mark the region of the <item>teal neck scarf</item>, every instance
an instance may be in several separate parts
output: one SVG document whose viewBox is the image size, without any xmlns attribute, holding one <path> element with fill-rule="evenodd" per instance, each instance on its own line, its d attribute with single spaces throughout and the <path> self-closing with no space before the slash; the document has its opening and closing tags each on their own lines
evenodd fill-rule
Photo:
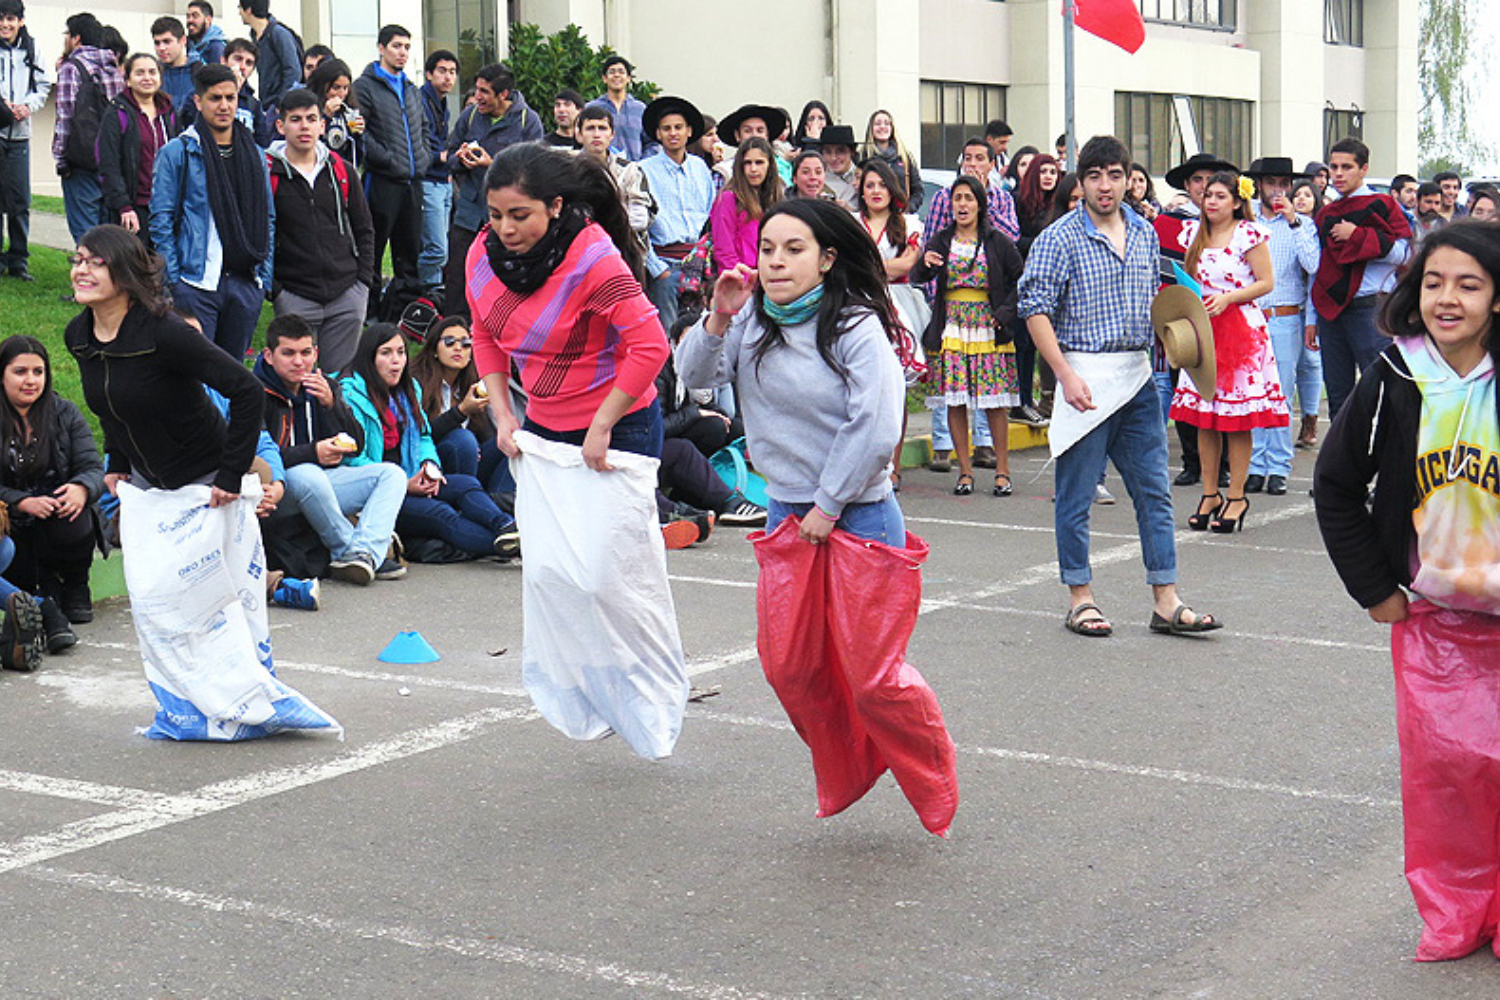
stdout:
<svg viewBox="0 0 1500 1000">
<path fill-rule="evenodd" d="M 792 302 L 781 305 L 763 296 L 761 308 L 765 315 L 780 326 L 794 326 L 808 321 L 817 313 L 824 294 L 824 284 L 820 282 L 810 290 Z"/>
</svg>

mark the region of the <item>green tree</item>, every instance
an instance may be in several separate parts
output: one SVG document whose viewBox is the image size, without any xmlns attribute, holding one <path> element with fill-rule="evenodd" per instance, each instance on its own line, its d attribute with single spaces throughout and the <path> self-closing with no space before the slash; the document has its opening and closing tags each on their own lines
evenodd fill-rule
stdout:
<svg viewBox="0 0 1500 1000">
<path fill-rule="evenodd" d="M 606 45 L 592 46 L 582 31 L 573 23 L 551 35 L 544 35 L 536 24 L 517 23 L 510 28 L 510 54 L 507 62 L 514 75 L 517 87 L 532 106 L 552 125 L 551 110 L 554 95 L 563 88 L 572 88 L 588 99 L 602 92 L 602 63 L 615 51 Z M 660 88 L 652 82 L 636 78 L 630 88 L 631 95 L 648 102 L 658 94 Z"/>
<path fill-rule="evenodd" d="M 1465 175 L 1469 165 L 1488 158 L 1491 151 L 1488 143 L 1476 136 L 1469 115 L 1477 100 L 1476 75 L 1481 66 L 1474 56 L 1471 40 L 1481 4 L 1470 0 L 1423 0 L 1418 44 L 1421 105 L 1419 112 L 1419 152 L 1423 177 L 1444 169 L 1454 169 Z"/>
</svg>

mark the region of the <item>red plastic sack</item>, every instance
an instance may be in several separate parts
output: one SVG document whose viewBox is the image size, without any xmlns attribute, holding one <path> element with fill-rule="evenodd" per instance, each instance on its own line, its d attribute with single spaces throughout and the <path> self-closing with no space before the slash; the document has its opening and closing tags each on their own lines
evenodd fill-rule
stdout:
<svg viewBox="0 0 1500 1000">
<path fill-rule="evenodd" d="M 1413 602 L 1408 619 L 1393 626 L 1392 639 L 1405 832 L 1405 871 L 1424 925 L 1416 957 L 1420 962 L 1460 958 L 1495 939 L 1500 908 L 1500 617 L 1445 609 L 1424 601 Z"/>
<path fill-rule="evenodd" d="M 930 552 L 925 541 L 909 533 L 903 550 L 835 530 L 826 544 L 813 545 L 798 538 L 799 520 L 791 515 L 770 534 L 758 532 L 750 536 L 760 567 L 757 595 L 759 652 L 763 670 L 794 726 L 811 751 L 821 818 L 834 815 L 858 801 L 889 768 L 927 830 L 945 837 L 957 808 L 956 754 L 936 698 L 919 672 L 904 660 L 907 643 L 917 618 L 921 593 L 920 567 Z"/>
</svg>

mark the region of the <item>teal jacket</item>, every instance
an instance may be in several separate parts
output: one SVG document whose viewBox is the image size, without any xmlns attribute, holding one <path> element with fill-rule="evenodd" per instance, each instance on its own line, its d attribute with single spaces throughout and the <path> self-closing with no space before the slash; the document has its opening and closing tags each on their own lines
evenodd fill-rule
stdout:
<svg viewBox="0 0 1500 1000">
<path fill-rule="evenodd" d="M 384 462 L 384 432 L 380 415 L 374 401 L 370 398 L 364 381 L 359 375 L 343 376 L 339 383 L 346 402 L 363 431 L 364 449 L 344 460 L 352 467 Z M 431 436 L 428 422 L 420 407 L 420 387 L 414 384 L 418 402 L 417 410 L 414 415 L 403 400 L 396 400 L 402 415 L 402 434 L 399 446 L 399 463 L 408 478 L 416 475 L 425 460 L 440 464 L 439 456 Z"/>
</svg>

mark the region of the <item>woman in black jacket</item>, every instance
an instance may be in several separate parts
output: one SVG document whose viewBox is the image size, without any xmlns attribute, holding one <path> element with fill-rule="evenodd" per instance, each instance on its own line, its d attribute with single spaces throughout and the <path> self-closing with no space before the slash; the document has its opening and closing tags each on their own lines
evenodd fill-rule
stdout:
<svg viewBox="0 0 1500 1000">
<path fill-rule="evenodd" d="M 77 406 L 53 393 L 50 357 L 44 345 L 31 336 L 15 335 L 0 343 L 0 367 L 5 387 L 0 406 L 0 500 L 8 507 L 13 557 L 4 573 L 11 584 L 39 597 L 48 652 L 57 652 L 77 642 L 68 625 L 92 620 L 89 573 L 100 527 L 96 502 L 103 488 L 103 464 L 87 424 Z M 16 614 L 7 595 L 8 616 L 22 623 L 29 614 Z M 25 663 L 7 654 L 5 666 L 20 668 Z M 6 653 L 14 652 L 13 642 L 0 643 Z"/>
<path fill-rule="evenodd" d="M 128 88 L 114 98 L 103 111 L 98 134 L 99 178 L 104 206 L 125 229 L 136 234 L 150 248 L 149 210 L 156 153 L 182 130 L 169 97 L 161 90 L 161 68 L 156 56 L 136 53 L 127 59 L 124 70 Z"/>
<path fill-rule="evenodd" d="M 1010 496 L 1014 490 L 1008 470 L 1008 412 L 1019 400 L 1015 351 L 1008 322 L 1014 314 L 1017 286 L 1023 270 L 1020 254 L 1009 238 L 988 224 L 984 187 L 976 179 L 963 174 L 954 181 L 950 193 L 955 222 L 935 236 L 911 271 L 910 280 L 920 283 L 936 280 L 935 308 L 922 340 L 929 364 L 929 408 L 947 407 L 960 471 L 953 493 L 964 496 L 973 492 L 972 458 L 968 441 L 968 409 L 971 405 L 985 412 L 993 437 L 996 456 L 994 496 Z"/>
</svg>

